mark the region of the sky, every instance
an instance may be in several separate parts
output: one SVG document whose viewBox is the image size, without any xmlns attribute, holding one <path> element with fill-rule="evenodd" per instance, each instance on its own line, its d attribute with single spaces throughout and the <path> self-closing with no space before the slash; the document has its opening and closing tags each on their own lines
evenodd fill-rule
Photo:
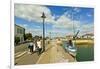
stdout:
<svg viewBox="0 0 100 69">
<path fill-rule="evenodd" d="M 56 36 L 64 37 L 68 35 L 73 35 L 79 30 L 80 30 L 79 35 L 82 35 L 88 33 L 94 33 L 94 9 L 92 8 L 81 7 L 65 6 L 58 6 L 42 5 L 26 4 L 15 4 L 14 9 L 14 18 L 15 24 L 16 24 L 25 28 L 25 32 L 27 33 L 31 32 L 33 36 L 37 35 L 42 36 L 43 29 L 42 31 L 43 25 L 43 19 L 41 17 L 43 12 L 44 12 L 46 17 L 45 20 L 45 35 L 47 36 L 58 37 Z"/>
</svg>

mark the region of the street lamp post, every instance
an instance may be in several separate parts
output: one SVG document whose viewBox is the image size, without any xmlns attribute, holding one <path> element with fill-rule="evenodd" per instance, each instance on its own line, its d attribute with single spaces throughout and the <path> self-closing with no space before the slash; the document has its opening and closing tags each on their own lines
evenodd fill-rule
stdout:
<svg viewBox="0 0 100 69">
<path fill-rule="evenodd" d="M 45 25 L 44 24 L 46 16 L 45 15 L 43 11 L 41 18 L 43 18 L 43 53 L 45 50 Z"/>
</svg>

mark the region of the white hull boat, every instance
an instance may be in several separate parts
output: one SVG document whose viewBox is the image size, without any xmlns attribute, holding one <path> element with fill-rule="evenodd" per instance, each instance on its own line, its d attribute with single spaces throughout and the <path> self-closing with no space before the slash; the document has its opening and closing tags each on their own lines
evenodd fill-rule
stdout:
<svg viewBox="0 0 100 69">
<path fill-rule="evenodd" d="M 77 53 L 77 49 L 74 44 L 74 42 L 72 46 L 71 46 L 67 44 L 65 47 L 65 50 L 74 57 L 75 57 Z"/>
</svg>

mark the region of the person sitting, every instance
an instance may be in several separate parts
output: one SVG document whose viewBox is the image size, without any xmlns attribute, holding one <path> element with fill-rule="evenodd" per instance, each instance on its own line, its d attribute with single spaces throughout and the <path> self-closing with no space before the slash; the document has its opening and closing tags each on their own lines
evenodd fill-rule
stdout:
<svg viewBox="0 0 100 69">
<path fill-rule="evenodd" d="M 73 46 L 72 40 L 69 40 L 69 46 Z"/>
</svg>

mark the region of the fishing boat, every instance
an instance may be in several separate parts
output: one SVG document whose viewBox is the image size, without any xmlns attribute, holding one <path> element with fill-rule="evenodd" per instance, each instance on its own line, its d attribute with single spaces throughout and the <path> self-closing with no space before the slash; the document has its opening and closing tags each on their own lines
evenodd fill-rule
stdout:
<svg viewBox="0 0 100 69">
<path fill-rule="evenodd" d="M 77 49 L 73 41 L 72 45 L 71 45 L 67 43 L 67 46 L 65 46 L 66 51 L 70 54 L 75 57 L 77 53 Z"/>
<path fill-rule="evenodd" d="M 73 38 L 68 40 L 65 45 L 64 47 L 67 52 L 73 56 L 76 57 L 77 52 L 76 41 L 77 35 L 78 37 L 79 29 L 75 34 L 75 30 L 74 19 L 73 20 L 74 15 L 72 11 L 72 21 L 73 23 L 72 27 L 73 33 Z M 73 9 L 72 10 L 73 12 Z"/>
<path fill-rule="evenodd" d="M 73 41 L 71 46 L 67 41 L 64 47 L 65 51 L 67 52 L 74 57 L 76 57 L 77 51 L 77 49 Z"/>
<path fill-rule="evenodd" d="M 73 39 L 71 39 L 65 42 L 66 43 L 64 47 L 65 50 L 74 57 L 76 57 L 77 53 L 76 40 L 77 35 L 78 37 L 79 29 L 77 32 L 73 37 Z"/>
</svg>

